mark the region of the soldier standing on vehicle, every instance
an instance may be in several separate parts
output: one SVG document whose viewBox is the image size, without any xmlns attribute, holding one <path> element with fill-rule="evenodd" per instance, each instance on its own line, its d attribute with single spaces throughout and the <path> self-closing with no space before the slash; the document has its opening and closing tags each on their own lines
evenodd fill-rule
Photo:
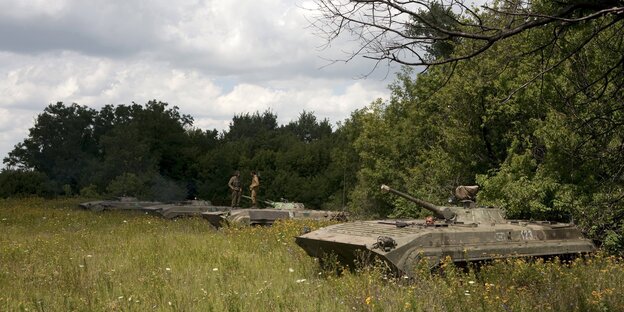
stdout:
<svg viewBox="0 0 624 312">
<path fill-rule="evenodd" d="M 237 207 L 239 207 L 240 200 L 242 192 L 240 180 L 240 173 L 238 170 L 234 172 L 228 183 L 228 187 L 229 187 L 232 193 L 232 197 L 231 206 L 232 208 Z"/>
<path fill-rule="evenodd" d="M 257 207 L 257 193 L 259 189 L 260 184 L 258 174 L 254 171 L 252 171 L 251 174 L 252 176 L 252 180 L 250 186 L 251 195 L 252 203 L 252 207 Z"/>
</svg>

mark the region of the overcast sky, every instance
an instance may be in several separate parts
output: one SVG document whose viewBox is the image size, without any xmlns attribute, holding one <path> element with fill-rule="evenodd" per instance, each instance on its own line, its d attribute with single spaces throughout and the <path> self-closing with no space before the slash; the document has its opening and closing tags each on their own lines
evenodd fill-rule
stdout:
<svg viewBox="0 0 624 312">
<path fill-rule="evenodd" d="M 37 115 L 49 104 L 61 101 L 67 104 L 76 103 L 98 109 L 105 104 L 143 104 L 152 98 L 180 107 L 181 113 L 193 115 L 197 128 L 225 130 L 235 114 L 271 110 L 278 115 L 279 122 L 283 124 L 296 119 L 303 110 L 314 112 L 319 119 L 328 118 L 332 124 L 347 118 L 353 110 L 364 107 L 377 98 L 387 98 L 387 86 L 394 77 L 394 68 L 378 70 L 366 79 L 361 79 L 375 64 L 360 57 L 346 64 L 339 63 L 328 66 L 326 59 L 343 58 L 351 43 L 335 44 L 326 49 L 319 48 L 325 43 L 307 27 L 314 13 L 305 9 L 314 7 L 306 0 L 203 0 L 153 1 L 129 0 L 120 1 L 100 0 L 0 0 L 0 159 L 25 138 Z"/>
</svg>

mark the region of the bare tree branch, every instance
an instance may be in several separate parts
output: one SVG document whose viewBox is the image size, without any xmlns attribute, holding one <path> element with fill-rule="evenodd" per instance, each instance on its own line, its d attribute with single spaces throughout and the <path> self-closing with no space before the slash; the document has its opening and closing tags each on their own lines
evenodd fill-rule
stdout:
<svg viewBox="0 0 624 312">
<path fill-rule="evenodd" d="M 564 0 L 555 2 L 556 10 L 540 12 L 532 6 L 532 2 L 519 0 L 499 1 L 492 5 L 484 5 L 480 9 L 469 6 L 465 0 L 315 0 L 319 14 L 312 24 L 325 34 L 328 42 L 333 40 L 346 33 L 356 37 L 361 42 L 361 48 L 353 51 L 353 55 L 360 55 L 373 60 L 384 60 L 410 66 L 424 66 L 445 64 L 472 58 L 491 48 L 495 43 L 533 29 L 552 24 L 568 26 L 602 18 L 611 18 L 618 21 L 624 18 L 624 0 L 598 0 L 592 1 Z M 446 57 L 432 57 L 428 51 L 436 42 L 448 42 L 453 45 L 459 41 L 472 41 L 473 49 L 459 53 L 455 53 Z M 432 17 L 425 14 L 433 12 L 436 7 L 447 13 Z M 421 30 L 427 28 L 430 32 L 413 32 L 414 27 Z M 451 21 L 445 25 L 442 20 Z M 494 20 L 499 22 L 485 22 Z"/>
</svg>

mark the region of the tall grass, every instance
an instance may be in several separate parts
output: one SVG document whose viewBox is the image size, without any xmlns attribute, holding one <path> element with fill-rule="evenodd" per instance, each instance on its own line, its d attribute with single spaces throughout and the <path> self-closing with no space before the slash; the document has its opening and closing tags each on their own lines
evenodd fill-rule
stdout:
<svg viewBox="0 0 624 312">
<path fill-rule="evenodd" d="M 303 226 L 315 228 L 323 224 L 311 222 L 281 222 L 272 227 L 231 227 L 220 230 L 212 229 L 207 222 L 198 218 L 167 220 L 154 216 L 125 211 L 95 213 L 78 209 L 76 200 L 57 200 L 25 199 L 0 201 L 0 311 L 547 311 L 624 311 L 624 267 L 620 259 L 598 255 L 564 264 L 557 261 L 530 261 L 520 260 L 498 261 L 477 269 L 461 270 L 448 263 L 444 263 L 443 273 L 417 272 L 414 280 L 387 278 L 380 267 L 367 267 L 337 275 L 333 271 L 324 271 L 294 243 L 294 238 Z"/>
</svg>

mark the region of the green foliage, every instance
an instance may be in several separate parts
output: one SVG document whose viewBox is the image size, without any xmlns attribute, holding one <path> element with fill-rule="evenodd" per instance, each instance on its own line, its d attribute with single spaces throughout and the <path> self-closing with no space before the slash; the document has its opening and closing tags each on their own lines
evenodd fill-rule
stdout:
<svg viewBox="0 0 624 312">
<path fill-rule="evenodd" d="M 427 54 L 434 59 L 445 59 L 449 57 L 453 54 L 455 44 L 459 43 L 459 39 L 451 39 L 443 33 L 435 28 L 440 28 L 455 32 L 459 28 L 458 17 L 452 10 L 450 6 L 445 8 L 442 3 L 434 2 L 425 10 L 421 10 L 412 18 L 412 22 L 409 26 L 407 34 L 410 36 L 419 37 L 425 36 L 431 38 L 440 38 L 440 40 L 432 40 L 433 42 L 426 47 Z"/>
<path fill-rule="evenodd" d="M 100 196 L 95 185 L 91 184 L 82 188 L 80 191 L 80 197 L 85 198 L 92 199 L 99 198 Z"/>
<path fill-rule="evenodd" d="M 69 184 L 65 184 L 61 186 L 62 194 L 62 195 L 67 196 L 71 196 L 73 195 L 71 186 Z"/>
<path fill-rule="evenodd" d="M 345 187 L 341 186 L 347 175 L 346 161 L 349 156 L 344 154 L 341 168 L 331 161 L 352 141 L 336 138 L 328 120 L 318 120 L 312 112 L 302 112 L 297 120 L 278 127 L 277 116 L 270 112 L 235 115 L 228 132 L 206 131 L 192 128 L 192 117 L 180 113 L 177 107 L 169 108 L 167 103 L 151 101 L 143 105 L 107 105 L 98 111 L 74 104 L 68 107 L 61 103 L 49 106 L 37 119 L 29 137 L 15 147 L 5 162 L 9 166 L 32 168 L 51 177 L 54 185 L 63 185 L 54 192 L 65 195 L 80 194 L 94 198 L 101 194 L 112 196 L 134 196 L 164 201 L 178 200 L 197 197 L 221 204 L 229 202 L 228 180 L 233 170 L 241 170 L 243 184 L 250 184 L 250 172 L 254 170 L 260 172 L 261 182 L 260 198 L 273 200 L 285 199 L 301 202 L 312 208 L 340 208 L 345 202 L 328 202 L 326 198 L 335 198 L 346 193 Z M 22 191 L 15 188 L 7 188 L 7 194 L 17 194 Z"/>
<path fill-rule="evenodd" d="M 141 180 L 138 176 L 132 173 L 123 173 L 112 180 L 107 187 L 107 193 L 111 196 L 126 196 L 141 197 L 145 196 L 147 192 L 145 182 Z"/>
<path fill-rule="evenodd" d="M 45 174 L 51 179 L 62 185 L 68 184 L 73 187 L 80 183 L 81 168 L 91 160 L 97 149 L 97 140 L 93 134 L 92 122 L 96 112 L 92 109 L 74 104 L 67 106 L 60 102 L 55 104 L 51 104 L 38 116 L 34 127 L 29 130 L 29 137 L 22 142 L 17 144 L 15 148 L 4 161 L 8 166 L 36 170 Z"/>
<path fill-rule="evenodd" d="M 53 184 L 45 174 L 36 171 L 24 170 L 15 170 L 5 169 L 0 172 L 0 198 L 38 196 L 43 196 L 47 197 L 54 194 Z"/>
<path fill-rule="evenodd" d="M 431 68 L 417 76 L 409 69 L 399 74 L 391 87 L 391 99 L 374 103 L 357 115 L 360 123 L 353 147 L 361 160 L 357 172 L 358 182 L 350 196 L 352 210 L 375 215 L 419 216 L 423 214 L 413 205 L 400 199 L 381 195 L 378 191 L 379 184 L 385 183 L 436 204 L 442 204 L 456 185 L 478 183 L 482 190 L 479 196 L 480 203 L 503 206 L 510 218 L 542 219 L 577 222 L 595 241 L 604 241 L 604 248 L 620 254 L 624 233 L 624 176 L 622 168 L 624 161 L 624 70 L 622 66 L 624 42 L 621 35 L 621 23 L 616 18 L 577 24 L 567 27 L 545 26 L 498 43 L 482 54 L 459 63 Z M 459 42 L 452 47 L 459 56 L 475 48 L 468 42 Z M 553 32 L 557 33 L 557 42 L 548 52 L 535 48 L 552 44 Z M 486 22 L 495 25 L 497 16 L 492 11 Z M 534 5 L 549 5 L 547 1 Z"/>
</svg>

